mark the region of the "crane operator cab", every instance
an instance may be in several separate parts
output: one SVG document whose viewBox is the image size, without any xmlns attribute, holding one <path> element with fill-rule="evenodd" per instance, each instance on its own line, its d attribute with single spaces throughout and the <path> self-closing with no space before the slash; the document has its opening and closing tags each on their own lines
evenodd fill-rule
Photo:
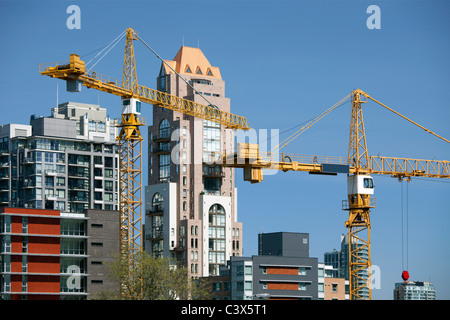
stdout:
<svg viewBox="0 0 450 320">
<path fill-rule="evenodd" d="M 140 115 L 141 111 L 141 101 L 138 100 L 134 98 L 122 98 L 122 114 L 135 114 Z"/>
<path fill-rule="evenodd" d="M 348 194 L 351 195 L 356 194 L 360 194 L 373 195 L 374 193 L 374 184 L 373 179 L 371 176 L 367 175 L 350 175 L 347 180 L 348 190 Z"/>
</svg>

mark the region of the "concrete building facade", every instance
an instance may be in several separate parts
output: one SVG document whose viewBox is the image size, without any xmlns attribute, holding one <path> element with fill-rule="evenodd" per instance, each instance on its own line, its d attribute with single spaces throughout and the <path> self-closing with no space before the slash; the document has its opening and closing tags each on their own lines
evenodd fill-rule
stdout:
<svg viewBox="0 0 450 320">
<path fill-rule="evenodd" d="M 186 266 L 193 277 L 199 277 L 219 274 L 219 267 L 225 265 L 230 256 L 242 256 L 242 225 L 237 219 L 237 193 L 234 182 L 234 170 L 215 164 L 220 158 L 224 149 L 233 147 L 233 134 L 231 130 L 212 122 L 155 106 L 153 110 L 153 124 L 148 127 L 149 154 L 148 159 L 148 186 L 145 191 L 145 250 L 155 256 L 163 256 L 172 258 L 174 262 Z M 173 60 L 166 60 L 162 65 L 157 79 L 158 90 L 202 104 L 211 105 L 221 110 L 230 111 L 230 99 L 225 96 L 225 83 L 218 68 L 211 65 L 200 49 L 183 46 Z"/>
</svg>

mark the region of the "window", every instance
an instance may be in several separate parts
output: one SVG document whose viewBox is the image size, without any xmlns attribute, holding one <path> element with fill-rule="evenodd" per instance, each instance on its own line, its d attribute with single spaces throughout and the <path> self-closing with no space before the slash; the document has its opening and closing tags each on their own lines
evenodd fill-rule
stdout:
<svg viewBox="0 0 450 320">
<path fill-rule="evenodd" d="M 170 176 L 170 154 L 161 154 L 159 158 L 159 167 L 160 165 L 159 172 L 159 177 L 161 182 L 168 181 L 168 180 Z"/>
<path fill-rule="evenodd" d="M 190 69 L 189 65 L 187 65 L 185 71 L 185 73 L 192 73 L 191 69 Z"/>
<path fill-rule="evenodd" d="M 136 112 L 140 113 L 141 111 L 141 101 L 136 101 Z"/>
<path fill-rule="evenodd" d="M 196 74 L 202 74 L 202 72 L 200 68 L 201 67 L 197 67 Z"/>
<path fill-rule="evenodd" d="M 113 191 L 113 181 L 105 180 L 105 191 Z M 100 181 L 102 180 L 97 180 Z"/>
<path fill-rule="evenodd" d="M 207 120 L 204 120 L 203 125 L 203 162 L 207 163 L 211 163 L 219 160 L 221 152 L 221 129 L 220 124 Z"/>
<path fill-rule="evenodd" d="M 22 220 L 22 233 L 27 233 L 28 231 L 28 217 L 23 217 Z"/>
<path fill-rule="evenodd" d="M 333 283 L 332 286 L 332 291 L 333 293 L 337 293 L 338 291 L 338 284 L 337 283 Z"/>
<path fill-rule="evenodd" d="M 213 85 L 211 81 L 210 80 L 198 79 L 192 79 L 194 80 L 190 80 L 189 83 L 192 84 L 196 83 L 196 84 Z"/>
<path fill-rule="evenodd" d="M 364 178 L 364 188 L 374 188 L 373 181 L 373 179 L 371 178 Z"/>
<path fill-rule="evenodd" d="M 89 131 L 96 131 L 96 123 L 93 121 L 89 121 L 88 127 Z"/>
<path fill-rule="evenodd" d="M 306 291 L 306 283 L 304 283 L 300 282 L 298 285 L 298 290 L 302 291 Z"/>
<path fill-rule="evenodd" d="M 225 209 L 219 204 L 215 204 L 210 207 L 209 212 L 209 231 L 209 275 L 219 275 L 219 265 L 224 264 L 225 262 L 225 226 L 226 228 Z"/>
<path fill-rule="evenodd" d="M 298 275 L 306 275 L 306 268 L 302 267 L 299 267 L 298 270 Z"/>
<path fill-rule="evenodd" d="M 54 162 L 53 157 L 53 153 L 49 152 L 45 152 L 45 162 L 49 162 L 52 163 Z"/>
<path fill-rule="evenodd" d="M 111 169 L 105 169 L 105 173 L 104 177 L 107 178 L 113 178 L 113 170 Z"/>
<path fill-rule="evenodd" d="M 159 79 L 159 86 L 158 90 L 161 91 L 166 92 L 167 88 L 167 82 L 165 74 L 164 76 L 160 76 Z"/>
<path fill-rule="evenodd" d="M 207 70 L 207 75 L 209 76 L 213 76 L 213 75 L 210 69 Z"/>
<path fill-rule="evenodd" d="M 48 187 L 53 187 L 54 185 L 54 177 L 50 176 L 45 176 L 45 186 Z"/>
<path fill-rule="evenodd" d="M 57 189 L 57 197 L 61 199 L 65 199 L 65 190 L 63 189 Z"/>
<path fill-rule="evenodd" d="M 98 132 L 102 132 L 102 133 L 106 132 L 106 124 L 102 122 L 99 122 L 98 125 Z"/>
<path fill-rule="evenodd" d="M 157 193 L 154 194 L 152 201 L 152 208 L 154 211 L 159 210 L 157 211 L 162 210 L 163 200 L 163 198 L 161 194 L 157 192 Z"/>
<path fill-rule="evenodd" d="M 245 266 L 245 275 L 252 275 L 252 266 Z"/>
</svg>

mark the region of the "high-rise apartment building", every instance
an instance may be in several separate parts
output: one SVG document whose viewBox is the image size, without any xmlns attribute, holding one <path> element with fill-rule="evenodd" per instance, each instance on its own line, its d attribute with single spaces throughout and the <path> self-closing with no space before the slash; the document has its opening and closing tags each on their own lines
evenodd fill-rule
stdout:
<svg viewBox="0 0 450 320">
<path fill-rule="evenodd" d="M 54 209 L 69 212 L 83 212 L 87 209 L 118 210 L 118 164 L 119 156 L 115 140 L 118 121 L 110 119 L 106 114 L 106 109 L 96 105 L 69 102 L 61 104 L 52 110 L 52 116 L 48 117 L 31 116 L 30 125 L 8 124 L 0 126 L 0 206 L 19 207 L 42 209 Z"/>
<path fill-rule="evenodd" d="M 233 150 L 233 132 L 216 123 L 162 108 L 153 107 L 153 124 L 148 127 L 149 154 L 148 161 L 148 185 L 146 189 L 145 250 L 155 256 L 163 256 L 172 258 L 188 268 L 191 276 L 198 277 L 219 274 L 219 266 L 225 265 L 230 256 L 242 256 L 242 224 L 237 221 L 237 193 L 234 180 L 234 170 L 213 163 L 221 158 L 223 149 Z M 223 111 L 230 112 L 230 99 L 225 96 L 225 83 L 221 76 L 219 68 L 211 65 L 200 49 L 182 46 L 173 60 L 167 60 L 162 64 L 157 81 L 158 90 L 202 104 L 211 105 Z"/>
</svg>

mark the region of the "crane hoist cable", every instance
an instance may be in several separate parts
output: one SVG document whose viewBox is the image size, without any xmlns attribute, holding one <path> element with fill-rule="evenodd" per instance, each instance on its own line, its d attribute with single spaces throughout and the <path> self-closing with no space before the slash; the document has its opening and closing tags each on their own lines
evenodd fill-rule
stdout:
<svg viewBox="0 0 450 320">
<path fill-rule="evenodd" d="M 402 247 L 402 270 L 406 272 L 409 268 L 409 190 L 408 185 L 410 181 L 406 179 L 406 189 L 403 184 L 404 180 L 405 179 L 401 179 L 401 228 L 402 230 L 401 235 L 402 239 L 401 243 Z M 406 190 L 406 192 L 403 191 Z"/>
</svg>

